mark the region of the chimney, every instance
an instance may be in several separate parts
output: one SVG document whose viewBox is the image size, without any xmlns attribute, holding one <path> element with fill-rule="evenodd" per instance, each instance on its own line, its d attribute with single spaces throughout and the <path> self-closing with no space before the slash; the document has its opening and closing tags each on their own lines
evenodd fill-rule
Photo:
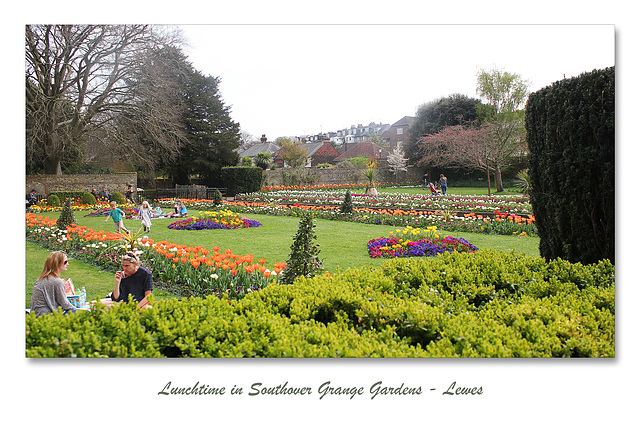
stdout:
<svg viewBox="0 0 640 427">
<path fill-rule="evenodd" d="M 267 141 L 266 135 L 264 134 L 263 134 L 260 140 L 262 144 L 263 143 L 266 143 Z"/>
</svg>

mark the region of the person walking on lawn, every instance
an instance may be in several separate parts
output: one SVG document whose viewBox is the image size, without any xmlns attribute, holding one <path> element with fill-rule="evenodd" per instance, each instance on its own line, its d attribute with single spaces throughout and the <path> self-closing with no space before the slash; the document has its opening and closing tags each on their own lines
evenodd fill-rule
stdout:
<svg viewBox="0 0 640 427">
<path fill-rule="evenodd" d="M 124 226 L 123 219 L 125 215 L 123 211 L 117 207 L 117 203 L 114 201 L 110 202 L 111 209 L 108 214 L 105 224 L 111 217 L 115 225 L 116 232 L 122 232 L 123 229 L 128 235 L 131 232 Z"/>
<path fill-rule="evenodd" d="M 447 191 L 448 184 L 447 183 L 447 179 L 444 174 L 441 174 L 440 177 L 439 184 L 441 188 L 443 196 L 444 195 L 446 195 Z"/>
<path fill-rule="evenodd" d="M 139 215 L 141 220 L 141 224 L 145 232 L 150 232 L 151 222 L 151 218 L 154 212 L 146 199 L 142 204 L 139 210 Z"/>
</svg>

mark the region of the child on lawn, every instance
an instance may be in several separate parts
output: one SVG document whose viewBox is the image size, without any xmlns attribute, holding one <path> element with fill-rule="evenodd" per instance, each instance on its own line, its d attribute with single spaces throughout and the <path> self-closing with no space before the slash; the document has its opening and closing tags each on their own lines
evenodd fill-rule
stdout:
<svg viewBox="0 0 640 427">
<path fill-rule="evenodd" d="M 145 232 L 150 232 L 151 222 L 151 217 L 154 211 L 149 205 L 149 204 L 146 200 L 143 201 L 139 211 L 139 214 L 141 221 L 142 226 Z"/>
<path fill-rule="evenodd" d="M 116 232 L 121 232 L 122 229 L 123 231 L 130 235 L 130 230 L 126 229 L 123 223 L 123 217 L 125 216 L 124 212 L 117 207 L 117 203 L 113 200 L 110 204 L 111 208 L 105 221 L 107 223 L 110 216 L 113 220 L 115 225 Z"/>
</svg>

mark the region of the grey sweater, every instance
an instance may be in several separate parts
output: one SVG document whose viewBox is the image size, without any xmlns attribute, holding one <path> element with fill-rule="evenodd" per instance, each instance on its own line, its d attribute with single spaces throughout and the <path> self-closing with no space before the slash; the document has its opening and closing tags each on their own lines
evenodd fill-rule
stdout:
<svg viewBox="0 0 640 427">
<path fill-rule="evenodd" d="M 38 316 L 56 311 L 59 306 L 64 310 L 71 310 L 76 309 L 68 300 L 65 293 L 64 280 L 50 275 L 49 277 L 35 282 L 30 305 L 31 310 Z"/>
</svg>

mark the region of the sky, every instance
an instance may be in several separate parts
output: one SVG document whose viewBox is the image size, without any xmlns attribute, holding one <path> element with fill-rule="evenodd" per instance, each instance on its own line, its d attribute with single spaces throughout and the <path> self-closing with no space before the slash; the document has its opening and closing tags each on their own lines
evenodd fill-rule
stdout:
<svg viewBox="0 0 640 427">
<path fill-rule="evenodd" d="M 391 124 L 405 116 L 415 116 L 418 107 L 427 102 L 456 93 L 478 98 L 476 91 L 476 77 L 479 70 L 499 69 L 519 75 L 530 82 L 530 90 L 534 92 L 559 80 L 615 65 L 615 25 L 289 25 L 191 25 L 181 25 L 188 42 L 185 52 L 195 68 L 205 74 L 219 77 L 221 81 L 219 88 L 225 104 L 231 107 L 231 117 L 247 132 L 258 138 L 264 133 L 270 141 L 282 136 L 299 136 L 333 131 L 371 122 Z"/>
</svg>

